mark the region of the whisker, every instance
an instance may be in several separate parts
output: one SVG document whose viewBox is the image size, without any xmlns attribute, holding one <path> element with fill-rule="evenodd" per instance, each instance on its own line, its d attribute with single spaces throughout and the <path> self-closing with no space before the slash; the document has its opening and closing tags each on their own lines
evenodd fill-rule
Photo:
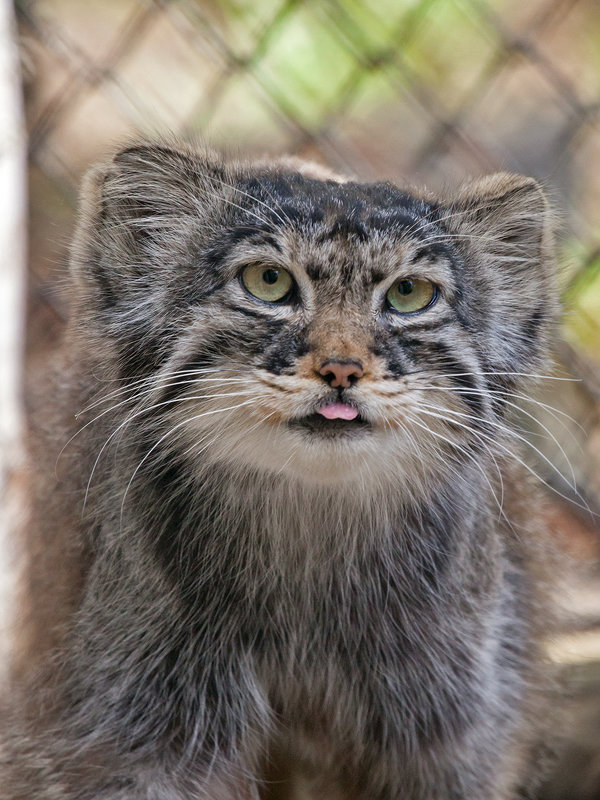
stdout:
<svg viewBox="0 0 600 800">
<path fill-rule="evenodd" d="M 447 422 L 457 425 L 467 430 L 475 435 L 481 435 L 494 446 L 498 447 L 507 453 L 539 481 L 551 491 L 567 501 L 587 512 L 594 516 L 598 516 L 591 509 L 579 492 L 576 487 L 572 487 L 562 474 L 554 467 L 555 471 L 558 473 L 562 480 L 566 482 L 576 495 L 583 502 L 579 503 L 570 497 L 561 492 L 550 484 L 513 451 L 492 437 L 480 431 L 474 432 L 470 426 L 465 425 L 454 419 L 438 415 L 424 409 L 421 413 L 443 419 Z M 506 430 L 510 433 L 510 429 Z"/>
<path fill-rule="evenodd" d="M 572 435 L 572 432 L 561 417 L 563 417 L 579 429 L 583 434 L 587 433 L 580 423 L 563 410 L 550 405 L 528 395 L 523 393 L 486 389 L 466 388 L 455 386 L 441 385 L 423 385 L 419 384 L 418 388 L 434 390 L 449 391 L 461 394 L 477 394 L 482 396 L 489 395 L 501 397 L 512 397 L 517 398 L 538 406 L 548 411 L 551 415 L 566 431 Z M 514 404 L 504 401 L 507 404 L 513 406 L 519 410 L 523 410 L 519 404 Z"/>
<path fill-rule="evenodd" d="M 173 427 L 159 438 L 146 454 L 136 467 L 128 483 L 123 496 L 121 504 L 120 515 L 121 525 L 125 502 L 129 489 L 139 470 L 155 449 L 168 437 L 181 427 L 199 419 L 217 413 L 234 410 L 255 402 L 256 398 L 254 397 L 241 403 L 223 408 L 209 410 L 185 419 Z"/>
<path fill-rule="evenodd" d="M 142 415 L 149 413 L 157 408 L 176 403 L 196 399 L 209 399 L 205 397 L 194 396 L 175 398 L 145 407 L 130 415 L 122 422 L 115 429 L 106 440 L 102 446 L 94 462 L 87 484 L 84 499 L 82 513 L 85 509 L 93 476 L 103 453 L 114 437 L 136 418 Z M 229 396 L 248 394 L 255 394 L 248 392 L 242 392 L 238 393 L 233 393 Z M 243 404 L 255 402 L 256 394 L 252 399 L 248 400 Z M 219 409 L 206 412 L 203 414 L 216 413 Z M 200 414 L 197 418 L 204 415 Z"/>
<path fill-rule="evenodd" d="M 213 372 L 218 374 L 219 368 L 207 370 L 183 370 L 175 371 L 161 375 L 151 375 L 129 383 L 125 386 L 108 393 L 98 400 L 85 407 L 74 416 L 78 417 L 85 413 L 89 410 L 113 397 L 132 391 L 136 388 L 151 383 L 157 385 L 172 378 L 206 374 L 208 372 Z M 200 378 L 197 380 L 218 382 L 219 380 L 228 381 L 244 380 L 244 378 L 235 377 L 230 377 Z M 227 368 L 227 372 L 232 372 L 231 368 Z M 239 370 L 244 374 L 248 370 Z"/>
<path fill-rule="evenodd" d="M 434 375 L 430 375 L 430 378 L 438 377 L 458 377 L 469 376 L 473 377 L 488 376 L 519 376 L 544 380 L 551 380 L 569 382 L 581 382 L 580 378 L 563 377 L 559 376 L 544 375 L 535 373 L 521 372 L 497 371 L 484 371 L 482 372 L 473 372 L 445 373 Z M 421 375 L 424 370 L 409 373 L 407 377 Z"/>
<path fill-rule="evenodd" d="M 491 425 L 509 436 L 513 436 L 535 451 L 568 486 L 577 494 L 576 480 L 574 472 L 566 453 L 563 452 L 572 473 L 573 479 L 573 484 L 568 480 L 544 453 L 523 436 L 507 426 L 499 422 L 487 419 L 481 420 L 473 415 L 427 404 L 419 403 L 423 406 L 438 411 L 442 411 L 465 419 L 469 419 L 479 421 L 483 421 L 485 425 Z"/>
<path fill-rule="evenodd" d="M 515 409 L 529 418 L 536 424 L 543 429 L 552 442 L 557 446 L 565 461 L 568 467 L 572 477 L 573 489 L 577 482 L 573 466 L 566 452 L 558 439 L 536 416 L 517 404 L 507 400 L 503 400 L 505 404 Z M 458 394 L 477 394 L 484 396 L 485 392 L 477 390 L 461 389 L 451 390 Z M 535 450 L 539 453 L 535 447 L 527 440 L 517 434 L 518 438 L 524 441 Z M 439 387 L 419 387 L 426 389 L 436 389 Z M 520 428 L 521 432 L 527 432 Z"/>
<path fill-rule="evenodd" d="M 563 417 L 577 427 L 584 433 L 586 432 L 582 425 L 570 415 L 564 411 L 523 393 L 512 392 L 497 390 L 487 390 L 490 395 L 502 397 L 514 397 L 539 406 L 550 412 L 554 419 L 558 422 L 568 431 L 569 429 L 560 417 Z M 523 408 L 517 404 L 513 404 L 505 401 L 507 404 L 512 405 L 518 409 Z M 466 392 L 471 391 L 466 388 Z"/>
<path fill-rule="evenodd" d="M 158 381 L 151 384 L 150 388 L 139 391 L 140 387 L 134 387 L 129 392 L 131 396 L 112 406 L 109 410 L 113 410 L 123 404 L 137 402 L 139 398 L 175 386 L 204 384 L 208 383 L 213 384 L 257 384 L 253 379 L 235 378 L 205 378 L 192 377 L 180 381 L 176 380 Z M 77 414 L 76 419 L 96 407 L 129 391 L 125 390 L 115 394 L 111 397 L 107 396 L 89 405 Z M 180 375 L 174 375 L 173 378 L 185 377 L 183 373 Z"/>
<path fill-rule="evenodd" d="M 169 388 L 180 385 L 196 385 L 199 380 L 187 380 L 169 383 L 159 387 L 154 386 L 149 389 L 142 392 L 138 392 L 135 396 L 122 400 L 101 412 L 81 427 L 72 435 L 61 449 L 57 457 L 56 462 L 55 469 L 59 462 L 62 455 L 71 442 L 87 428 L 112 411 L 120 407 L 129 403 L 134 404 L 138 402 L 142 396 L 151 394 L 160 389 Z M 236 392 L 232 393 L 219 393 L 195 396 L 185 395 L 172 401 L 177 402 L 184 400 L 207 399 L 237 395 L 251 392 Z M 145 410 L 150 410 L 147 406 L 140 410 L 140 414 Z M 232 382 L 238 383 L 237 379 L 232 379 Z M 158 404 L 152 407 L 156 407 L 163 404 Z M 252 380 L 246 383 L 252 383 Z"/>
<path fill-rule="evenodd" d="M 416 425 L 437 438 L 451 445 L 452 448 L 456 448 L 468 458 L 477 468 L 485 480 L 498 507 L 500 513 L 512 528 L 512 524 L 505 514 L 503 507 L 504 497 L 504 484 L 501 471 L 497 462 L 490 449 L 484 441 L 480 439 L 477 432 L 472 431 L 473 435 L 477 438 L 488 452 L 496 467 L 501 485 L 501 500 L 499 501 L 495 491 L 487 474 L 473 453 L 471 453 L 458 443 L 448 438 L 426 426 L 416 419 L 414 412 L 410 417 L 411 423 Z M 453 469 L 454 474 L 459 475 L 457 471 Z M 438 415 L 429 414 L 433 417 Z"/>
</svg>

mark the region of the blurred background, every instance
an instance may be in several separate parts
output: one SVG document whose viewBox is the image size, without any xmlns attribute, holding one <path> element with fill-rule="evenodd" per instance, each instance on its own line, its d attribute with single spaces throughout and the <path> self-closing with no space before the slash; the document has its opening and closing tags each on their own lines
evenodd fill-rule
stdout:
<svg viewBox="0 0 600 800">
<path fill-rule="evenodd" d="M 29 157 L 29 248 L 26 364 L 30 381 L 56 347 L 69 314 L 66 265 L 81 175 L 89 165 L 132 135 L 174 132 L 238 154 L 296 153 L 362 179 L 424 184 L 433 190 L 458 184 L 469 177 L 502 169 L 531 174 L 544 183 L 560 215 L 561 284 L 565 308 L 554 380 L 542 380 L 536 401 L 523 400 L 519 421 L 527 437 L 530 460 L 549 494 L 549 521 L 562 548 L 581 565 L 580 576 L 566 596 L 565 633 L 551 644 L 553 658 L 570 665 L 573 717 L 565 734 L 571 743 L 543 795 L 546 800 L 591 800 L 600 798 L 600 535 L 597 517 L 587 511 L 600 512 L 600 6 L 598 0 L 112 0 L 16 0 L 15 9 L 18 23 Z"/>
</svg>

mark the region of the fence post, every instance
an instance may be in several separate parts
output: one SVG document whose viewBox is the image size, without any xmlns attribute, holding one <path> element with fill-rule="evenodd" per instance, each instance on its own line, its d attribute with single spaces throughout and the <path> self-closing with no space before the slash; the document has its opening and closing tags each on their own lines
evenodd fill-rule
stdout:
<svg viewBox="0 0 600 800">
<path fill-rule="evenodd" d="M 0 682 L 6 680 L 10 652 L 18 567 L 20 560 L 19 547 L 25 522 L 26 478 L 23 438 L 22 379 L 26 245 L 26 202 L 25 169 L 26 159 L 19 61 L 12 4 L 11 0 L 0 0 L 0 184 L 2 191 L 0 195 Z"/>
</svg>

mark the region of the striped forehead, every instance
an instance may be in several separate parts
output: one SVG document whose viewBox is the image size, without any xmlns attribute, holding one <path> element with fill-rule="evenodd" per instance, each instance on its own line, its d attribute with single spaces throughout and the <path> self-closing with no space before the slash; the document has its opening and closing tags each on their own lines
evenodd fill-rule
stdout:
<svg viewBox="0 0 600 800">
<path fill-rule="evenodd" d="M 269 222 L 303 228 L 319 228 L 322 235 L 335 236 L 353 236 L 360 240 L 371 237 L 379 231 L 404 230 L 418 225 L 420 220 L 431 215 L 434 209 L 430 204 L 407 193 L 388 183 L 365 184 L 352 182 L 341 183 L 331 180 L 326 181 L 311 179 L 295 173 L 274 176 L 265 174 L 242 183 L 244 196 L 257 202 L 259 215 Z"/>
<path fill-rule="evenodd" d="M 234 249 L 237 244 L 249 256 L 293 259 L 315 281 L 332 278 L 346 282 L 359 276 L 366 282 L 378 282 L 398 268 L 399 259 L 414 262 L 425 257 L 449 260 L 449 254 L 437 224 L 435 207 L 400 190 L 390 184 L 362 184 L 312 180 L 297 175 L 252 180 L 246 187 L 246 219 L 230 231 L 229 242 Z"/>
</svg>

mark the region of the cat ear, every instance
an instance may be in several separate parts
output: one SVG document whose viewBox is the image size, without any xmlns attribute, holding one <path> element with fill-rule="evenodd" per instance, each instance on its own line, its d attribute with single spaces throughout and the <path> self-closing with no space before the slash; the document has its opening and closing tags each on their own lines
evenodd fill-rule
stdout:
<svg viewBox="0 0 600 800">
<path fill-rule="evenodd" d="M 179 149 L 159 144 L 137 144 L 120 151 L 114 157 L 104 174 L 101 199 L 104 213 L 122 221 L 128 221 L 140 230 L 149 233 L 159 228 L 165 216 L 171 218 L 174 213 L 193 214 L 198 212 L 198 194 L 196 190 L 207 167 L 189 153 Z"/>
<path fill-rule="evenodd" d="M 463 187 L 446 207 L 444 224 L 462 256 L 472 284 L 477 285 L 482 277 L 486 297 L 480 296 L 479 309 L 472 310 L 472 314 L 481 316 L 480 326 L 487 334 L 490 370 L 517 373 L 539 368 L 544 362 L 553 325 L 558 315 L 554 235 L 554 215 L 543 191 L 535 180 L 518 175 L 501 173 L 476 180 Z"/>
<path fill-rule="evenodd" d="M 506 268 L 522 272 L 531 266 L 553 275 L 553 262 L 554 234 L 553 215 L 543 190 L 534 179 L 516 174 L 499 173 L 477 179 L 463 186 L 450 204 L 451 212 L 447 217 L 448 228 L 464 238 L 471 250 L 476 249 L 488 259 L 507 264 Z"/>
<path fill-rule="evenodd" d="M 107 163 L 94 166 L 83 180 L 80 219 L 73 243 L 71 265 L 75 280 L 81 290 L 90 293 L 104 306 L 114 305 L 129 287 L 136 285 L 141 289 L 145 280 L 156 279 L 168 269 L 172 269 L 182 240 L 206 213 L 210 198 L 216 199 L 215 186 L 208 187 L 211 162 L 181 149 L 159 144 L 137 144 L 121 150 Z"/>
</svg>

